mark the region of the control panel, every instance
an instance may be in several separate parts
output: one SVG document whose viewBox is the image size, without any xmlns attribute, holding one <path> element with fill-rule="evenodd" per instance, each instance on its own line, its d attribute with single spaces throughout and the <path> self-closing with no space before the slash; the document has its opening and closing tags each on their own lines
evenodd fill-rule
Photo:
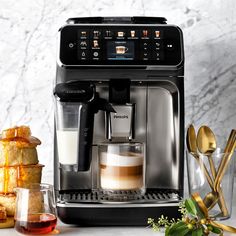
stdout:
<svg viewBox="0 0 236 236">
<path fill-rule="evenodd" d="M 144 65 L 178 65 L 183 60 L 182 35 L 180 29 L 174 26 L 166 25 L 102 25 L 77 24 L 73 25 L 65 25 L 60 31 L 60 39 L 59 60 L 64 65 Z"/>
</svg>

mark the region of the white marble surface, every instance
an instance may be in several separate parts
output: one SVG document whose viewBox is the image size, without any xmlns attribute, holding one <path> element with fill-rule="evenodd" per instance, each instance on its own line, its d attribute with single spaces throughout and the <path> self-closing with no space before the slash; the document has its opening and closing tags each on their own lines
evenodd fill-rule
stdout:
<svg viewBox="0 0 236 236">
<path fill-rule="evenodd" d="M 95 0 L 35 0 L 31 1 L 27 0 L 0 0 L 0 84 L 0 106 L 1 110 L 0 121 L 0 129 L 15 125 L 27 124 L 32 128 L 33 134 L 42 140 L 42 144 L 38 150 L 41 163 L 46 164 L 43 176 L 43 181 L 52 183 L 53 135 L 53 99 L 52 92 L 55 75 L 55 67 L 57 31 L 68 17 L 81 16 L 111 16 L 132 15 L 163 16 L 167 17 L 168 22 L 179 25 L 184 30 L 186 66 L 186 83 L 185 87 L 186 95 L 186 125 L 193 121 L 198 127 L 201 123 L 210 125 L 216 133 L 222 143 L 232 128 L 236 126 L 236 17 L 235 13 L 236 7 L 236 0 L 220 0 L 209 1 L 201 0 L 196 1 L 174 0 L 165 1 L 161 0 L 103 0 L 99 1 Z"/>
</svg>

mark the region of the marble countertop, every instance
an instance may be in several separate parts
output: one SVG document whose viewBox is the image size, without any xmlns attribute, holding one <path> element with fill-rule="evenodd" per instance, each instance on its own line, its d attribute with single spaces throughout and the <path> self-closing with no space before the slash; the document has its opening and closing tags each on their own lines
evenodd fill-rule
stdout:
<svg viewBox="0 0 236 236">
<path fill-rule="evenodd" d="M 57 235 L 75 236 L 73 235 L 88 236 L 94 235 L 99 236 L 118 236 L 116 235 L 123 236 L 127 236 L 125 235 L 134 236 L 164 236 L 164 232 L 155 232 L 151 229 L 146 227 L 78 227 L 62 224 L 64 223 L 59 222 L 57 229 L 61 232 Z M 236 214 L 236 203 L 233 208 L 233 212 L 234 212 L 233 216 L 228 220 L 220 222 L 228 225 L 235 226 Z M 1 236 L 9 236 L 20 235 L 13 229 L 2 229 L 0 230 Z M 234 234 L 228 233 L 224 233 L 224 236 L 225 236 L 236 235 Z"/>
</svg>

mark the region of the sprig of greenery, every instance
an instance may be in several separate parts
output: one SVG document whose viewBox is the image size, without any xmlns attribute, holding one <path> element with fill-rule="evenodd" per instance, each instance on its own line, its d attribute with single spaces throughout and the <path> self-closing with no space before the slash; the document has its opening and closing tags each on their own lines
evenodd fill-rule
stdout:
<svg viewBox="0 0 236 236">
<path fill-rule="evenodd" d="M 205 219 L 204 215 L 196 203 L 193 199 L 185 199 L 187 200 L 181 202 L 178 209 L 181 214 L 182 218 L 177 220 L 173 219 L 167 219 L 169 218 L 162 215 L 156 221 L 152 218 L 148 218 L 148 223 L 151 228 L 155 231 L 160 231 L 163 226 L 165 230 L 165 236 L 198 236 L 209 235 L 212 231 L 212 233 L 217 234 L 221 236 L 223 233 L 221 229 L 214 226 L 206 219 Z"/>
<path fill-rule="evenodd" d="M 178 221 L 173 218 L 172 219 L 168 219 L 168 217 L 164 217 L 164 215 L 161 215 L 161 218 L 160 216 L 156 222 L 155 221 L 155 220 L 151 218 L 148 218 L 148 223 L 151 228 L 155 231 L 160 231 L 162 226 L 163 227 L 166 228 L 171 226 L 172 225 Z"/>
</svg>

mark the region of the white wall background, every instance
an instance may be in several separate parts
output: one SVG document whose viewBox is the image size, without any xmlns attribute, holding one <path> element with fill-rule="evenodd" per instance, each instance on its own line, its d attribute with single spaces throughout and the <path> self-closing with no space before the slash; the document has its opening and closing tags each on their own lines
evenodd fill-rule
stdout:
<svg viewBox="0 0 236 236">
<path fill-rule="evenodd" d="M 38 149 L 40 162 L 46 165 L 44 170 L 43 181 L 52 183 L 53 147 L 53 104 L 52 87 L 55 76 L 57 31 L 67 18 L 79 16 L 130 16 L 134 15 L 163 16 L 167 18 L 169 23 L 178 25 L 183 29 L 185 42 L 186 74 L 185 84 L 186 104 L 186 125 L 192 122 L 197 126 L 207 123 L 216 133 L 220 143 L 224 142 L 231 129 L 236 127 L 236 0 L 224 0 L 194 0 L 190 1 L 182 0 L 93 0 L 84 1 L 80 0 L 0 0 L 0 129 L 6 128 L 10 126 L 23 124 L 30 125 L 34 135 L 41 139 L 42 144 Z"/>
</svg>

